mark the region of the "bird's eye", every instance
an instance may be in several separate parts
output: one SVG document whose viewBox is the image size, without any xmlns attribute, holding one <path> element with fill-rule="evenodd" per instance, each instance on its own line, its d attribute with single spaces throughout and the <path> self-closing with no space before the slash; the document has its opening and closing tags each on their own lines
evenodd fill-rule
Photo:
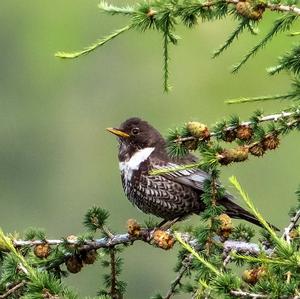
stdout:
<svg viewBox="0 0 300 299">
<path fill-rule="evenodd" d="M 133 128 L 131 131 L 133 135 L 137 135 L 140 131 L 139 128 Z"/>
</svg>

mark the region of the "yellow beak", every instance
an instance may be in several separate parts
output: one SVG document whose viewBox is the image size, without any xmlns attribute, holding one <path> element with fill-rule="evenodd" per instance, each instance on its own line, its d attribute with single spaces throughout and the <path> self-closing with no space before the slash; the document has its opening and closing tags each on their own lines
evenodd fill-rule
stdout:
<svg viewBox="0 0 300 299">
<path fill-rule="evenodd" d="M 129 138 L 130 136 L 130 135 L 118 129 L 112 128 L 106 128 L 106 130 L 115 135 L 119 137 L 125 138 Z"/>
</svg>

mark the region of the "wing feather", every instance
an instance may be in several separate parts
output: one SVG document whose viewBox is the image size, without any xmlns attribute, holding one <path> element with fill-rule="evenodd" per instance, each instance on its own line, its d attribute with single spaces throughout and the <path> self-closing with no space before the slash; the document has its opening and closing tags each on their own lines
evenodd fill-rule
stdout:
<svg viewBox="0 0 300 299">
<path fill-rule="evenodd" d="M 156 167 L 159 169 L 168 168 L 170 168 L 171 171 L 167 173 L 162 174 L 166 179 L 172 180 L 193 188 L 194 189 L 201 191 L 203 191 L 204 187 L 204 182 L 208 179 L 210 179 L 210 175 L 206 172 L 198 168 L 182 169 L 180 168 L 184 167 L 184 165 L 172 163 L 171 163 L 166 164 L 168 165 Z M 235 198 L 229 192 L 225 191 L 225 198 L 226 198 L 230 200 L 234 200 Z M 218 182 L 218 186 L 222 186 L 220 182 Z"/>
</svg>

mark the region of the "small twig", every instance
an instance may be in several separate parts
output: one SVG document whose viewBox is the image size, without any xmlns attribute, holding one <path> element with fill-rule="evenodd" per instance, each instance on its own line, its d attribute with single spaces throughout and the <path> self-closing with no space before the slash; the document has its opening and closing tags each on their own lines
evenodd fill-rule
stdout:
<svg viewBox="0 0 300 299">
<path fill-rule="evenodd" d="M 288 271 L 286 274 L 287 277 L 286 282 L 288 285 L 290 282 L 292 273 L 290 272 L 292 271 Z"/>
<path fill-rule="evenodd" d="M 105 224 L 103 227 L 102 225 L 102 230 L 107 237 L 111 238 L 115 237 L 114 236 L 108 228 L 107 226 L 106 228 Z"/>
<path fill-rule="evenodd" d="M 250 243 L 242 241 L 228 240 L 224 242 L 223 247 L 223 251 L 226 256 L 231 252 L 234 251 L 237 253 L 256 255 L 258 255 L 263 251 L 265 254 L 270 255 L 272 254 L 273 250 L 271 249 L 261 249 L 258 244 L 254 243 Z"/>
<path fill-rule="evenodd" d="M 266 3 L 264 3 L 264 7 L 271 10 L 271 11 L 288 12 L 293 13 L 297 15 L 300 15 L 300 8 L 297 7 L 293 5 L 289 6 L 290 5 L 275 4 L 268 2 Z M 217 5 L 220 2 L 216 1 L 206 1 L 208 2 L 199 3 L 199 7 L 200 6 L 204 8 L 210 8 Z M 239 3 L 241 1 L 239 0 L 226 0 L 226 3 L 235 5 Z M 158 13 L 160 13 L 158 11 L 154 11 L 151 13 L 151 17 L 152 17 Z"/>
<path fill-rule="evenodd" d="M 28 276 L 29 274 L 28 270 L 26 269 L 22 263 L 19 263 L 18 266 L 18 268 L 22 271 Z"/>
<path fill-rule="evenodd" d="M 190 254 L 183 259 L 180 270 L 179 269 L 178 274 L 174 281 L 172 281 L 170 288 L 168 292 L 165 297 L 162 298 L 166 299 L 170 299 L 175 293 L 176 287 L 181 284 L 181 280 L 186 272 L 187 272 L 190 266 L 193 256 L 194 255 Z"/>
<path fill-rule="evenodd" d="M 180 143 L 188 141 L 192 141 L 196 139 L 198 139 L 198 138 L 191 136 L 187 137 L 178 137 L 175 141 L 174 139 L 174 143 Z"/>
<path fill-rule="evenodd" d="M 286 112 L 284 110 L 283 112 L 275 114 L 268 115 L 266 116 L 262 116 L 258 118 L 259 123 L 271 121 L 275 121 L 275 122 L 281 119 L 283 119 L 291 116 L 295 114 L 296 114 L 296 112 Z M 249 126 L 253 124 L 253 122 L 251 121 L 246 121 L 241 123 L 238 125 L 245 126 Z M 227 130 L 231 130 L 237 128 L 234 126 L 230 126 L 226 128 L 225 127 L 225 131 Z M 299 113 L 298 111 L 297 112 L 298 113 Z"/>
<path fill-rule="evenodd" d="M 290 244 L 291 239 L 289 233 L 290 235 L 291 230 L 295 227 L 300 218 L 300 210 L 298 210 L 294 217 L 291 218 L 290 223 L 284 230 L 284 233 L 282 237 Z"/>
<path fill-rule="evenodd" d="M 272 298 L 271 296 L 264 294 L 260 294 L 247 292 L 240 290 L 232 290 L 231 289 L 230 294 L 236 297 L 243 298 L 251 298 L 255 299 L 264 298 Z M 289 297 L 287 298 L 294 299 L 300 299 L 300 296 L 296 295 L 297 296 Z M 284 296 L 281 296 L 280 299 L 285 299 L 288 297 Z"/>
<path fill-rule="evenodd" d="M 236 297 L 245 298 L 253 298 L 255 299 L 260 298 L 270 298 L 269 295 L 262 294 L 258 294 L 246 292 L 241 290 L 232 290 L 231 289 L 230 294 Z"/>
<path fill-rule="evenodd" d="M 231 259 L 231 255 L 232 251 L 229 251 L 227 254 L 227 255 L 224 260 L 223 263 L 224 268 L 230 263 Z"/>
<path fill-rule="evenodd" d="M 55 56 L 60 58 L 67 59 L 72 59 L 77 58 L 81 56 L 86 55 L 97 49 L 98 47 L 102 46 L 126 31 L 130 30 L 132 27 L 132 25 L 128 25 L 124 27 L 119 29 L 112 33 L 102 39 L 100 39 L 95 42 L 91 45 L 87 47 L 83 50 L 72 52 L 68 52 L 60 51 L 56 53 L 55 52 Z"/>
<path fill-rule="evenodd" d="M 294 13 L 298 15 L 300 15 L 300 8 L 297 7 L 293 5 L 294 6 L 283 5 L 279 4 L 275 4 L 267 3 L 266 7 L 273 11 L 290 12 Z"/>
<path fill-rule="evenodd" d="M 21 281 L 21 282 L 17 284 L 13 287 L 10 289 L 5 293 L 1 295 L 0 294 L 0 299 L 2 299 L 6 298 L 11 295 L 24 286 L 25 286 L 26 282 L 25 281 Z"/>
<path fill-rule="evenodd" d="M 271 10 L 271 11 L 275 11 L 288 12 L 294 13 L 298 15 L 300 15 L 300 8 L 299 8 L 295 6 L 291 6 L 278 4 L 274 4 L 267 2 L 269 3 L 264 3 L 265 8 L 267 8 Z M 225 2 L 229 3 L 236 4 L 240 2 L 239 0 L 228 0 Z"/>
<path fill-rule="evenodd" d="M 117 285 L 117 281 L 116 274 L 117 276 L 116 267 L 116 263 L 115 250 L 113 246 L 110 250 L 110 256 L 111 274 L 111 287 L 110 294 L 112 299 L 119 299 L 119 296 L 118 291 L 116 285 Z"/>
</svg>

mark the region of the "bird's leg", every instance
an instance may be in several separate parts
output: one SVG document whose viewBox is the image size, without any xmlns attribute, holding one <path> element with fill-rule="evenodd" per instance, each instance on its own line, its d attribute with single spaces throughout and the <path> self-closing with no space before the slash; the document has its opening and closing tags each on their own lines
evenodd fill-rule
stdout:
<svg viewBox="0 0 300 299">
<path fill-rule="evenodd" d="M 159 223 L 158 226 L 159 227 L 161 227 L 169 221 L 169 220 L 164 219 L 164 220 Z"/>
<path fill-rule="evenodd" d="M 181 217 L 177 217 L 177 218 L 172 219 L 174 220 L 164 220 L 159 224 L 159 228 L 162 230 L 167 230 L 172 227 L 175 223 L 181 219 Z"/>
</svg>

